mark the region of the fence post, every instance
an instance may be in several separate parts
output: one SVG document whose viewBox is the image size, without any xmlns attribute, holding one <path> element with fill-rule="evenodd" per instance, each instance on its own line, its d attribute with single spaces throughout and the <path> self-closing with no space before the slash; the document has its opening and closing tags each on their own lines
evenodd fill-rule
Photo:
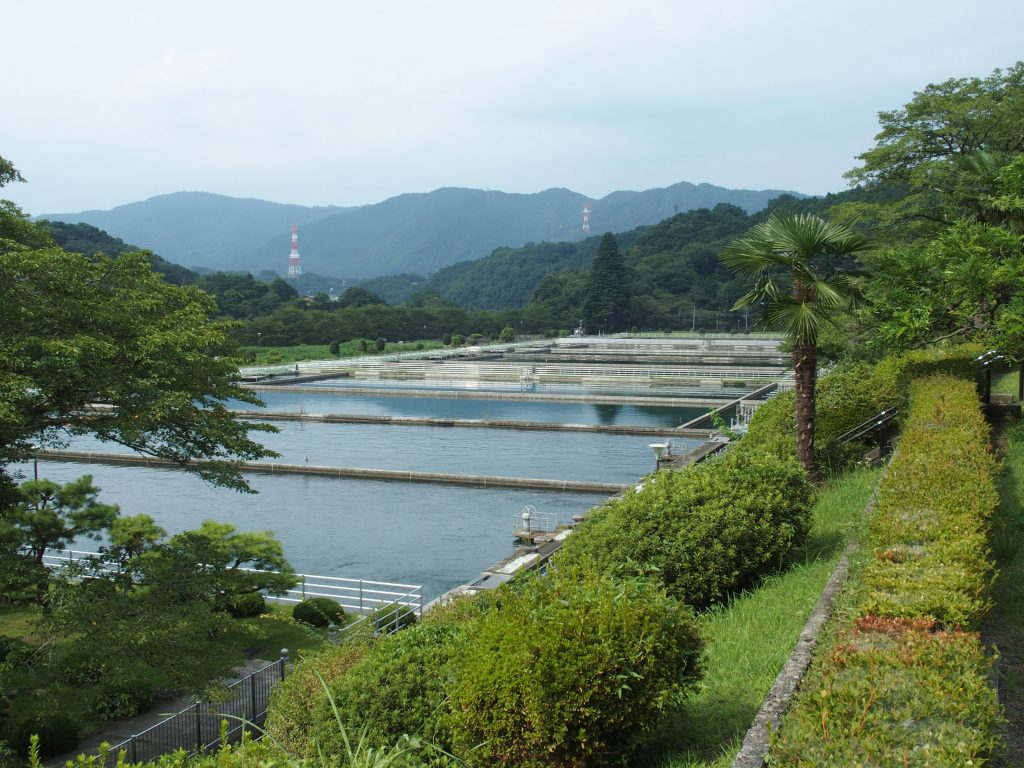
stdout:
<svg viewBox="0 0 1024 768">
<path fill-rule="evenodd" d="M 364 612 L 363 597 L 363 581 L 361 578 L 359 581 L 359 608 L 361 616 Z"/>
<path fill-rule="evenodd" d="M 254 723 L 258 717 L 257 704 L 256 675 L 255 673 L 250 676 L 251 708 L 248 719 Z"/>
<path fill-rule="evenodd" d="M 305 590 L 306 584 L 306 575 L 302 573 L 302 581 L 301 585 L 302 599 L 305 600 L 306 598 Z"/>
<path fill-rule="evenodd" d="M 138 763 L 137 750 L 137 736 L 133 735 L 131 738 L 131 752 L 132 756 L 131 759 L 133 763 Z"/>
<path fill-rule="evenodd" d="M 201 752 L 204 745 L 203 743 L 201 729 L 201 714 L 199 708 L 199 702 L 196 702 L 193 706 L 195 715 L 194 719 L 196 732 L 196 737 L 195 746 L 199 748 Z"/>
</svg>

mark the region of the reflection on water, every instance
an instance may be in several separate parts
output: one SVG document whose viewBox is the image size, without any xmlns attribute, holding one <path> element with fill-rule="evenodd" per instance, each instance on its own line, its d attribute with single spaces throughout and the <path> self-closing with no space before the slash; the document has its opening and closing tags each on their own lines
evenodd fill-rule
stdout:
<svg viewBox="0 0 1024 768">
<path fill-rule="evenodd" d="M 480 571 L 512 552 L 513 521 L 526 503 L 542 512 L 557 514 L 562 522 L 604 500 L 600 496 L 534 491 L 516 491 L 299 476 L 246 476 L 259 494 L 251 495 L 215 488 L 186 473 L 176 470 L 39 462 L 40 475 L 62 483 L 88 473 L 102 490 L 100 501 L 119 504 L 123 515 L 150 513 L 170 534 L 196 527 L 205 519 L 218 519 L 244 530 L 272 530 L 283 543 L 287 558 L 299 572 L 423 585 L 426 601 L 455 586 L 474 579 Z M 97 542 L 81 541 L 75 547 L 93 550 Z M 31 475 L 30 464 L 21 471 Z"/>
</svg>

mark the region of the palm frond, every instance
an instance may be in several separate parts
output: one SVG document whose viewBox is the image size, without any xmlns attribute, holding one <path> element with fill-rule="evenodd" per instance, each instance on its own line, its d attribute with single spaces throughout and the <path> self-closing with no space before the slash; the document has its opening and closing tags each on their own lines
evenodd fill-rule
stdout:
<svg viewBox="0 0 1024 768">
<path fill-rule="evenodd" d="M 799 302 L 794 299 L 788 299 L 767 306 L 764 313 L 765 325 L 783 331 L 790 340 L 797 344 L 815 344 L 820 328 L 828 321 L 829 315 L 818 306 L 809 302 Z"/>
</svg>

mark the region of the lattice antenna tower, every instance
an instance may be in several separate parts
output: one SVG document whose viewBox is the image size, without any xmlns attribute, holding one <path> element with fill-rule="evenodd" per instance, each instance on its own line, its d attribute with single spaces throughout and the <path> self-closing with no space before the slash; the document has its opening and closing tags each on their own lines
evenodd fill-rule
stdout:
<svg viewBox="0 0 1024 768">
<path fill-rule="evenodd" d="M 291 230 L 291 250 L 288 259 L 288 275 L 289 279 L 295 279 L 300 276 L 302 272 L 300 256 L 298 248 L 298 225 L 292 225 Z"/>
<path fill-rule="evenodd" d="M 582 232 L 586 235 L 590 233 L 590 213 L 589 204 L 584 204 L 582 212 Z"/>
</svg>

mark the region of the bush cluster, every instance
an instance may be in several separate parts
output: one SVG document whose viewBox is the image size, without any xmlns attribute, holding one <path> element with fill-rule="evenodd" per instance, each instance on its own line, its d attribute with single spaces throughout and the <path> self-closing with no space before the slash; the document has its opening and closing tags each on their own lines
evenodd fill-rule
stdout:
<svg viewBox="0 0 1024 768">
<path fill-rule="evenodd" d="M 473 765 L 595 766 L 620 763 L 696 681 L 702 643 L 691 611 L 650 582 L 617 581 L 590 570 L 532 578 L 431 613 L 424 620 L 397 633 L 328 650 L 303 664 L 274 691 L 266 733 L 294 754 L 307 758 L 344 755 L 345 739 L 362 738 L 376 750 L 398 744 L 404 734 L 416 734 L 427 744 L 460 754 Z"/>
<path fill-rule="evenodd" d="M 839 632 L 839 642 L 805 683 L 803 692 L 772 745 L 771 766 L 852 765 L 960 766 L 985 764 L 995 750 L 1001 716 L 996 694 L 987 681 L 991 664 L 976 633 L 962 630 L 975 629 L 988 611 L 993 569 L 987 544 L 988 520 L 996 505 L 995 468 L 973 381 L 938 375 L 915 383 L 899 448 L 880 486 L 867 540 L 873 556 L 863 571 L 857 625 Z"/>
<path fill-rule="evenodd" d="M 332 624 L 340 624 L 345 612 L 341 605 L 329 598 L 323 597 L 313 597 L 296 604 L 292 612 L 293 618 L 313 626 L 326 627 Z"/>
<path fill-rule="evenodd" d="M 622 763 L 659 723 L 661 717 L 699 679 L 698 661 L 702 644 L 692 612 L 647 581 L 617 581 L 592 573 L 559 572 L 556 576 L 534 580 L 527 588 L 505 594 L 495 609 L 486 613 L 466 636 L 470 647 L 453 670 L 449 705 L 453 747 L 474 765 L 515 765 L 524 768 L 558 766 L 602 766 Z"/>
<path fill-rule="evenodd" d="M 566 541 L 557 559 L 560 564 L 592 563 L 602 572 L 621 577 L 646 577 L 658 580 L 670 594 L 700 610 L 785 564 L 788 557 L 804 542 L 810 526 L 813 490 L 795 459 L 781 457 L 771 452 L 746 450 L 740 447 L 719 458 L 708 460 L 683 472 L 659 472 L 646 481 L 641 490 L 633 490 L 592 512 Z"/>
</svg>

